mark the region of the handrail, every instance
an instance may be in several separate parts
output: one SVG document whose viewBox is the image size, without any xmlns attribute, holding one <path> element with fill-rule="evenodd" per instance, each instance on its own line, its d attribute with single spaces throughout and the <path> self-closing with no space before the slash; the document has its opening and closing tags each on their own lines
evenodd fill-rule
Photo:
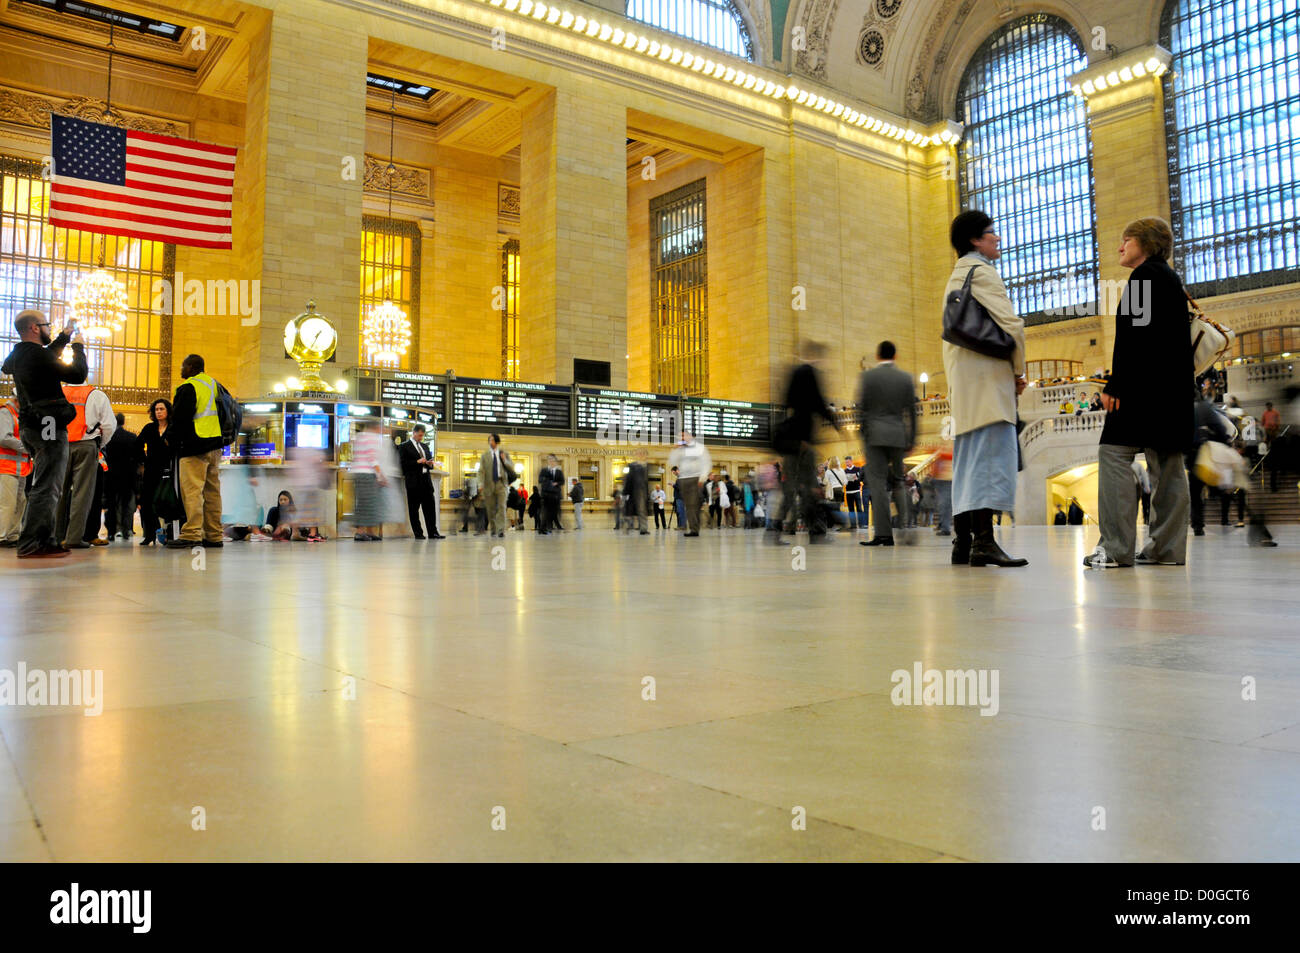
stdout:
<svg viewBox="0 0 1300 953">
<path fill-rule="evenodd" d="M 1072 434 L 1086 434 L 1099 433 L 1103 426 L 1106 415 L 1105 411 L 1093 411 L 1077 414 L 1042 418 L 1028 425 L 1020 436 L 1021 452 L 1028 458 L 1031 447 L 1036 443 L 1050 436 Z"/>
<path fill-rule="evenodd" d="M 1266 383 L 1271 383 L 1281 380 L 1290 380 L 1294 375 L 1294 360 L 1282 360 L 1268 363 L 1244 365 L 1247 384 Z"/>
</svg>

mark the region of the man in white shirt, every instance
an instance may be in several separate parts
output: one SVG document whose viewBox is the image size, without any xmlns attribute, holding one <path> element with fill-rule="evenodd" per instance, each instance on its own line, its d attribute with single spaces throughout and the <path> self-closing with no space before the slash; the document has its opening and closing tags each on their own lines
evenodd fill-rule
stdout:
<svg viewBox="0 0 1300 953">
<path fill-rule="evenodd" d="M 91 546 L 83 538 L 95 493 L 99 468 L 99 451 L 116 429 L 115 415 L 108 397 L 103 391 L 89 384 L 75 385 L 63 384 L 64 395 L 76 410 L 76 417 L 68 426 L 69 460 L 56 526 L 56 535 L 65 549 L 83 549 Z"/>
<path fill-rule="evenodd" d="M 700 481 L 712 471 L 712 460 L 707 448 L 697 440 L 691 430 L 682 430 L 683 441 L 671 452 L 669 463 L 679 471 L 677 484 L 684 502 L 689 529 L 685 537 L 698 537 L 700 526 Z"/>
<path fill-rule="evenodd" d="M 651 495 L 654 511 L 655 525 L 657 529 L 667 529 L 665 509 L 666 494 L 661 485 L 657 485 Z"/>
</svg>

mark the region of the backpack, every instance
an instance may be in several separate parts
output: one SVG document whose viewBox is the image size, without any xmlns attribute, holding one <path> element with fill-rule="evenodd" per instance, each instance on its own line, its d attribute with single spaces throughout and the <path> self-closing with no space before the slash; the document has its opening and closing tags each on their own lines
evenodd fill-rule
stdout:
<svg viewBox="0 0 1300 953">
<path fill-rule="evenodd" d="M 242 409 L 237 399 L 222 385 L 218 382 L 217 407 L 223 446 L 230 446 L 235 442 L 239 435 L 242 425 Z"/>
<path fill-rule="evenodd" d="M 509 490 L 507 504 L 507 509 L 518 509 L 520 505 L 520 497 L 517 488 L 511 487 Z"/>
</svg>

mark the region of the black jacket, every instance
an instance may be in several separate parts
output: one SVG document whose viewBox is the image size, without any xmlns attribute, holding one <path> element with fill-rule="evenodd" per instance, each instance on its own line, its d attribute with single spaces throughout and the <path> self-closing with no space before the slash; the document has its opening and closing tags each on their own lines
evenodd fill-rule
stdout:
<svg viewBox="0 0 1300 953">
<path fill-rule="evenodd" d="M 637 500 L 645 500 L 648 505 L 649 491 L 648 475 L 646 465 L 642 463 L 631 463 L 623 483 L 623 492 L 625 500 L 629 500 L 634 507 Z"/>
<path fill-rule="evenodd" d="M 805 363 L 799 366 L 793 371 L 786 391 L 785 404 L 793 420 L 793 436 L 804 442 L 811 441 L 813 429 L 813 417 L 818 414 L 838 430 L 836 421 L 820 390 L 817 372 L 813 366 Z"/>
<path fill-rule="evenodd" d="M 558 499 L 562 498 L 565 481 L 562 469 L 558 467 L 552 468 L 543 468 L 539 478 L 540 492 L 543 497 Z"/>
<path fill-rule="evenodd" d="M 60 385 L 64 383 L 75 385 L 84 383 L 88 373 L 83 344 L 72 343 L 73 357 L 71 364 L 63 364 L 59 359 L 70 337 L 62 332 L 47 347 L 31 342 L 19 342 L 5 360 L 0 371 L 14 377 L 20 411 L 20 423 L 30 427 L 39 427 L 42 414 L 37 411 L 35 404 L 42 401 L 59 401 L 68 403 Z"/>
<path fill-rule="evenodd" d="M 1190 399 L 1194 391 L 1194 372 L 1189 323 L 1188 301 L 1181 280 L 1165 261 L 1149 259 L 1132 271 L 1117 314 L 1111 376 L 1103 392 L 1119 399 L 1121 407 L 1107 415 L 1100 443 L 1170 452 L 1185 452 L 1192 447 L 1194 424 Z"/>
<path fill-rule="evenodd" d="M 1194 445 L 1198 447 L 1208 441 L 1231 444 L 1235 427 L 1229 420 L 1211 401 L 1198 397 L 1194 401 Z"/>
<path fill-rule="evenodd" d="M 134 480 L 136 468 L 135 449 L 136 435 L 122 427 L 118 427 L 102 451 L 108 468 L 107 475 L 109 479 L 124 483 Z"/>
<path fill-rule="evenodd" d="M 156 481 L 169 464 L 174 454 L 158 431 L 157 423 L 151 421 L 142 428 L 139 435 L 135 438 L 133 451 L 135 460 L 144 465 L 145 482 Z"/>
<path fill-rule="evenodd" d="M 171 419 L 164 437 L 168 445 L 177 456 L 184 457 L 197 456 L 215 450 L 220 450 L 224 444 L 221 435 L 211 438 L 198 438 L 195 432 L 194 420 L 197 409 L 197 395 L 194 387 L 187 378 L 178 386 L 172 401 L 173 405 Z"/>
<path fill-rule="evenodd" d="M 431 486 L 431 482 L 428 468 L 421 465 L 419 451 L 413 440 L 407 440 L 398 446 L 398 455 L 405 483 L 408 490 L 417 488 L 421 480 Z M 425 459 L 432 460 L 432 455 L 425 446 Z"/>
</svg>

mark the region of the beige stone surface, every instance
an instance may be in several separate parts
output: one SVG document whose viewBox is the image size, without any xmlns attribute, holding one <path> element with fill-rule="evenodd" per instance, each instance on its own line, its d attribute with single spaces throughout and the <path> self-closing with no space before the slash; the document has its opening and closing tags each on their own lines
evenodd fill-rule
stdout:
<svg viewBox="0 0 1300 953">
<path fill-rule="evenodd" d="M 1188 565 L 1085 573 L 1078 562 L 1093 541 L 1077 528 L 1003 528 L 1002 543 L 1032 560 L 1023 571 L 949 566 L 947 541 L 922 532 L 912 546 L 865 550 L 845 535 L 801 555 L 740 530 L 620 537 L 589 516 L 589 531 L 547 537 L 512 532 L 503 542 L 507 568 L 496 571 L 487 539 L 227 545 L 195 572 L 189 554 L 117 545 L 73 554 L 56 567 L 12 566 L 0 574 L 0 597 L 29 623 L 0 629 L 0 669 L 101 669 L 105 682 L 102 715 L 71 707 L 0 707 L 0 858 L 7 860 L 511 860 L 1294 861 L 1300 854 L 1294 790 L 1300 779 L 1300 671 L 1289 586 L 1300 536 L 1282 527 L 1276 551 L 1251 549 L 1228 528 L 1193 541 Z M 998 673 L 997 715 L 982 716 L 979 707 L 894 705 L 894 672 L 924 667 Z M 47 598 L 53 580 L 85 594 L 99 610 Z M 1249 607 L 1204 600 L 1205 591 L 1251 591 Z M 1256 701 L 1242 700 L 1242 677 L 1256 678 Z M 1106 831 L 1091 829 L 1095 807 L 1106 808 Z M 205 809 L 207 830 L 191 829 L 194 808 Z M 490 827 L 496 807 L 505 809 L 506 830 Z M 795 808 L 806 811 L 807 830 L 792 829 Z"/>
</svg>

